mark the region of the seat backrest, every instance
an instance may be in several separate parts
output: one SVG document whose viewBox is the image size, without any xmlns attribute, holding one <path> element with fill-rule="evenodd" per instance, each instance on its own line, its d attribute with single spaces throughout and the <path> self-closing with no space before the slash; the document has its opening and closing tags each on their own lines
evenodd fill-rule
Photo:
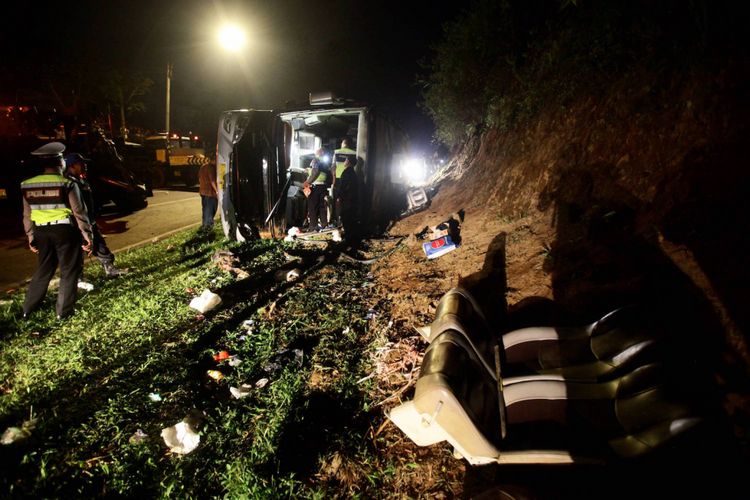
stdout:
<svg viewBox="0 0 750 500">
<path fill-rule="evenodd" d="M 449 331 L 460 334 L 471 347 L 491 378 L 496 378 L 495 371 L 494 351 L 499 341 L 475 300 L 467 290 L 459 287 L 451 289 L 442 296 L 438 304 L 435 315 L 435 320 L 429 325 L 418 329 L 423 336 L 428 342 L 432 342 L 444 332 Z"/>
<path fill-rule="evenodd" d="M 663 336 L 660 328 L 641 316 L 639 309 L 632 306 L 615 310 L 593 324 L 577 327 L 532 327 L 512 331 L 501 336 L 506 362 L 510 370 L 519 369 L 537 373 L 560 374 L 569 379 L 596 381 L 619 376 L 637 366 L 654 361 Z"/>
<path fill-rule="evenodd" d="M 501 418 L 496 379 L 490 376 L 471 346 L 467 345 L 464 335 L 454 330 L 446 330 L 433 340 L 425 353 L 413 400 L 392 410 L 388 416 L 396 425 L 418 444 L 422 443 L 429 444 L 440 441 L 447 441 L 472 464 L 494 463 L 499 455 L 498 447 L 501 439 Z"/>
<path fill-rule="evenodd" d="M 662 446 L 701 421 L 702 413 L 696 402 L 685 396 L 685 391 L 676 390 L 665 375 L 664 366 L 657 364 L 647 364 L 610 381 L 593 383 L 551 378 L 546 375 L 536 375 L 504 379 L 504 397 L 509 435 L 514 435 L 517 431 L 516 424 L 554 422 L 560 425 L 559 431 L 579 436 L 581 445 L 595 436 L 616 455 L 629 458 L 642 455 Z"/>
</svg>

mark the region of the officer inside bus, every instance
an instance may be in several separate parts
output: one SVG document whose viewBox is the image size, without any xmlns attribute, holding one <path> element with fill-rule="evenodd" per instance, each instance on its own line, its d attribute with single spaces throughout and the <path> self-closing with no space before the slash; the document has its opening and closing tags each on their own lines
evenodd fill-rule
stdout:
<svg viewBox="0 0 750 500">
<path fill-rule="evenodd" d="M 315 156 L 312 160 L 308 168 L 308 177 L 304 182 L 303 186 L 306 194 L 309 193 L 307 199 L 307 209 L 309 221 L 308 231 L 320 231 L 328 226 L 327 209 L 325 199 L 327 192 L 327 183 L 330 173 L 324 157 L 325 151 L 322 147 L 315 151 Z"/>
<path fill-rule="evenodd" d="M 356 150 L 350 148 L 350 142 L 348 138 L 344 138 L 341 143 L 341 147 L 335 150 L 334 158 L 335 166 L 334 170 L 333 187 L 333 221 L 341 223 L 342 212 L 340 186 L 340 180 L 346 167 L 345 163 L 348 158 L 352 167 L 357 164 Z"/>
</svg>

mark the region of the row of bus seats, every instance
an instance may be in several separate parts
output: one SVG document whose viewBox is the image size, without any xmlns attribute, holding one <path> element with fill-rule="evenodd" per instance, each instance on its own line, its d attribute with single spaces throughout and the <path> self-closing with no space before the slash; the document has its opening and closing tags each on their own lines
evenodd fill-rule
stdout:
<svg viewBox="0 0 750 500">
<path fill-rule="evenodd" d="M 440 299 L 433 323 L 418 330 L 429 343 L 422 364 L 413 399 L 392 409 L 387 416 L 420 447 L 446 441 L 452 445 L 455 453 L 472 464 L 501 463 L 577 463 L 606 462 L 614 458 L 638 457 L 666 444 L 701 422 L 704 412 L 699 398 L 691 397 L 691 391 L 662 362 L 668 335 L 660 324 L 650 320 L 638 306 L 631 306 L 615 310 L 590 325 L 572 328 L 547 327 L 525 328 L 498 335 L 494 333 L 476 301 L 466 289 L 453 288 Z"/>
</svg>

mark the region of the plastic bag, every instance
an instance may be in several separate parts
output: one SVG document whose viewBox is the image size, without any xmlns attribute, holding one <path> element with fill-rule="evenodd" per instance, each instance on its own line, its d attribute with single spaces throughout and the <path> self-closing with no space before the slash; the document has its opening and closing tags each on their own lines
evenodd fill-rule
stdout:
<svg viewBox="0 0 750 500">
<path fill-rule="evenodd" d="M 161 435 L 167 445 L 173 453 L 182 454 L 187 454 L 194 450 L 198 445 L 200 441 L 200 436 L 192 427 L 189 423 L 183 421 L 173 426 L 162 429 Z"/>
<path fill-rule="evenodd" d="M 221 298 L 216 294 L 215 294 L 208 289 L 205 289 L 200 296 L 193 298 L 189 305 L 192 308 L 197 310 L 201 313 L 204 313 L 213 309 L 221 303 Z"/>
</svg>

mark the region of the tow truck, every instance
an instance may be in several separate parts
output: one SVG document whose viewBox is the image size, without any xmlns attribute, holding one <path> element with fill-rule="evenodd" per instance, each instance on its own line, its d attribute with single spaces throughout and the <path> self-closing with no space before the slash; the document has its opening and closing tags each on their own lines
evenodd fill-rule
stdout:
<svg viewBox="0 0 750 500">
<path fill-rule="evenodd" d="M 153 175 L 153 185 L 157 187 L 163 186 L 169 183 L 180 183 L 190 187 L 198 184 L 198 170 L 205 157 L 205 151 L 202 140 L 196 135 L 184 135 L 177 133 L 170 133 L 168 140 L 166 132 L 155 134 L 144 138 L 144 146 L 156 163 Z"/>
</svg>

